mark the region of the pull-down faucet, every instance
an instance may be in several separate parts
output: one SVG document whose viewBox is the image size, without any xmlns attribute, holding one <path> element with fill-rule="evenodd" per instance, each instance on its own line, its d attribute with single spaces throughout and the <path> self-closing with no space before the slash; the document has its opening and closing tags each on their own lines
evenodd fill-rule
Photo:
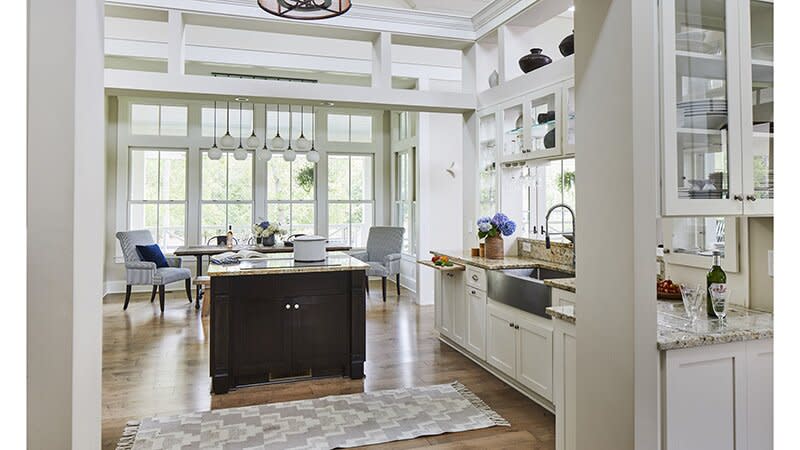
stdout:
<svg viewBox="0 0 800 450">
<path fill-rule="evenodd" d="M 576 266 L 576 251 L 575 247 L 576 235 L 575 211 L 569 206 L 563 203 L 555 205 L 548 210 L 545 217 L 545 245 L 547 249 L 551 248 L 550 234 L 549 229 L 549 218 L 554 209 L 563 208 L 569 211 L 572 217 L 572 221 L 573 227 L 571 240 L 570 235 L 562 231 L 561 233 L 552 233 L 555 235 L 562 235 L 564 236 L 573 243 L 573 260 L 572 264 L 574 269 Z"/>
</svg>

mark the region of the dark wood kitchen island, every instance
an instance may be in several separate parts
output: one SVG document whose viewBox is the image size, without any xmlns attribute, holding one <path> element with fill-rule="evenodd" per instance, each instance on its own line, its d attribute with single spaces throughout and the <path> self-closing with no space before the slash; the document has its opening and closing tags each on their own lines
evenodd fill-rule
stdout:
<svg viewBox="0 0 800 450">
<path fill-rule="evenodd" d="M 294 263 L 292 254 L 270 255 L 258 261 L 226 266 L 209 265 L 208 273 L 211 278 L 210 351 L 210 371 L 213 393 L 222 394 L 241 386 L 322 377 L 345 376 L 355 379 L 363 378 L 365 357 L 365 271 L 368 265 L 344 253 L 330 252 L 323 263 Z"/>
</svg>

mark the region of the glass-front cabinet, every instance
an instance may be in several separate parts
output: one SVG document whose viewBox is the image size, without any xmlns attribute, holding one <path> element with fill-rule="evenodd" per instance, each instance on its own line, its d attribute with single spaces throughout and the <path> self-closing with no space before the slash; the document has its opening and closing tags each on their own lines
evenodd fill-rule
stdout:
<svg viewBox="0 0 800 450">
<path fill-rule="evenodd" d="M 665 215 L 715 215 L 770 214 L 772 197 L 772 62 L 760 58 L 772 55 L 772 6 L 770 2 L 741 0 L 666 0 L 661 3 L 662 84 L 663 211 Z"/>
<path fill-rule="evenodd" d="M 563 92 L 563 101 L 564 105 L 563 110 L 564 111 L 562 120 L 565 128 L 564 132 L 563 149 L 563 154 L 575 154 L 575 94 L 574 79 L 566 83 Z"/>
<path fill-rule="evenodd" d="M 523 153 L 527 153 L 529 148 L 526 144 L 525 128 L 524 125 L 525 119 L 523 113 L 523 108 L 521 104 L 512 104 L 511 106 L 504 108 L 502 113 L 503 119 L 502 135 L 503 149 L 503 159 L 517 159 L 523 156 Z"/>
<path fill-rule="evenodd" d="M 497 176 L 497 115 L 494 111 L 479 117 L 478 132 L 479 145 L 478 166 L 478 210 L 479 216 L 493 215 L 497 209 L 497 187 L 498 183 Z"/>
<path fill-rule="evenodd" d="M 547 157 L 560 155 L 562 151 L 562 124 L 561 85 L 555 88 L 542 91 L 533 94 L 527 102 L 529 108 L 531 144 L 529 148 L 536 157 Z"/>
</svg>

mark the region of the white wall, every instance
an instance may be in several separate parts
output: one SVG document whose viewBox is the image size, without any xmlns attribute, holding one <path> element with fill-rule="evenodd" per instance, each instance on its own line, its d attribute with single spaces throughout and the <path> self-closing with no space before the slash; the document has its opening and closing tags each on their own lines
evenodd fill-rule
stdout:
<svg viewBox="0 0 800 450">
<path fill-rule="evenodd" d="M 27 394 L 28 449 L 100 449 L 101 393 L 102 315 L 100 299 L 102 295 L 103 242 L 100 238 L 104 228 L 103 204 L 104 184 L 103 132 L 103 5 L 101 1 L 67 1 L 42 0 L 28 3 L 28 207 L 27 211 L 28 241 Z"/>
<path fill-rule="evenodd" d="M 558 48 L 559 43 L 573 31 L 573 22 L 570 18 L 560 17 L 555 17 L 534 28 L 515 26 L 505 26 L 510 39 L 506 39 L 506 79 L 510 80 L 524 74 L 519 66 L 518 60 L 524 55 L 529 54 L 531 48 L 542 48 L 542 53 L 555 60 L 563 58 Z"/>
</svg>

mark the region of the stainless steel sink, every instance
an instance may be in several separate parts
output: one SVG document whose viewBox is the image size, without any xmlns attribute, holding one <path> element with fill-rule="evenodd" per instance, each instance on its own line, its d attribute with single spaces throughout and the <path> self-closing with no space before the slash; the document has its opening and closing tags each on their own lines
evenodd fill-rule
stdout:
<svg viewBox="0 0 800 450">
<path fill-rule="evenodd" d="M 545 312 L 545 308 L 551 305 L 551 288 L 544 284 L 543 280 L 575 277 L 570 273 L 542 268 L 512 269 L 488 271 L 487 283 L 488 291 L 488 297 L 493 300 L 531 313 L 549 319 L 551 318 Z"/>
</svg>

